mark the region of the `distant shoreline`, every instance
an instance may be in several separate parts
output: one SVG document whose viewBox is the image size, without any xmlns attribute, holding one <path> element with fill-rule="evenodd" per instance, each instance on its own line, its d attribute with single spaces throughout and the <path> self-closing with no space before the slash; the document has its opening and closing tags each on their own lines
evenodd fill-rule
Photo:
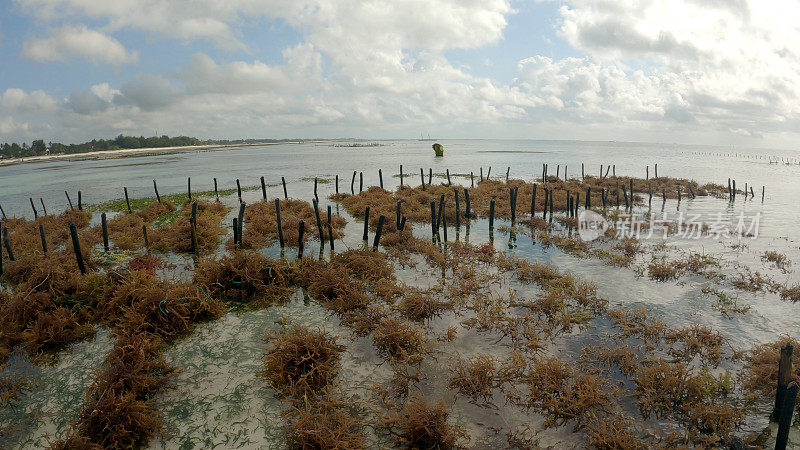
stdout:
<svg viewBox="0 0 800 450">
<path fill-rule="evenodd" d="M 68 160 L 72 158 L 83 159 L 94 157 L 111 157 L 111 158 L 140 153 L 147 154 L 153 154 L 173 152 L 183 150 L 197 150 L 238 147 L 253 146 L 264 146 L 290 144 L 330 142 L 314 140 L 312 141 L 297 141 L 275 142 L 253 143 L 229 144 L 213 144 L 186 146 L 157 147 L 113 150 L 103 150 L 87 152 L 66 154 L 44 155 L 34 156 L 22 158 L 14 158 L 0 159 L 0 166 L 12 165 L 25 163 L 67 159 Z"/>
</svg>

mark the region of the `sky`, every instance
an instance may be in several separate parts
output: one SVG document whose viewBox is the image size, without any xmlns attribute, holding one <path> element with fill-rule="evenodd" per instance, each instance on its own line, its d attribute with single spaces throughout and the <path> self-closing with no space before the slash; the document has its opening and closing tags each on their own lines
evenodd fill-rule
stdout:
<svg viewBox="0 0 800 450">
<path fill-rule="evenodd" d="M 44 140 L 68 143 L 118 135 L 188 135 L 203 138 L 419 138 L 505 138 L 610 140 L 750 146 L 795 149 L 800 133 L 800 6 L 796 1 L 750 0 L 438 0 L 0 0 L 0 142 Z"/>
</svg>

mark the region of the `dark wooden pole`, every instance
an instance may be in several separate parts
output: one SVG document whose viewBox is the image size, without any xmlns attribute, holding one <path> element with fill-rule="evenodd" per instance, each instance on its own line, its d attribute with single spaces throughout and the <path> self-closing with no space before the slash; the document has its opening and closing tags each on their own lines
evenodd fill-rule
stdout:
<svg viewBox="0 0 800 450">
<path fill-rule="evenodd" d="M 213 178 L 214 186 L 214 190 L 217 202 L 218 200 L 219 202 L 219 198 L 218 185 L 217 178 Z"/>
<path fill-rule="evenodd" d="M 265 200 L 267 199 L 265 181 L 265 179 L 262 175 L 260 178 L 262 194 L 262 199 Z"/>
<path fill-rule="evenodd" d="M 189 201 L 192 201 L 191 181 L 191 177 L 188 177 L 187 180 L 187 189 L 188 197 Z"/>
<path fill-rule="evenodd" d="M 104 251 L 107 252 L 109 251 L 109 243 L 108 238 L 107 219 L 106 214 L 104 211 L 101 215 L 101 225 Z"/>
<path fill-rule="evenodd" d="M 237 193 L 239 202 L 242 202 L 242 195 L 240 181 L 238 178 L 236 179 Z"/>
<path fill-rule="evenodd" d="M 77 229 L 74 223 L 70 222 L 69 226 L 72 242 L 77 264 L 81 273 L 86 275 L 86 268 L 84 262 L 80 244 L 78 236 Z"/>
<path fill-rule="evenodd" d="M 158 191 L 157 184 L 156 180 L 154 178 L 153 183 L 154 191 L 158 202 L 160 203 L 161 201 L 161 199 Z M 80 207 L 79 208 L 80 210 Z"/>
<path fill-rule="evenodd" d="M 49 215 L 47 213 L 46 207 L 44 203 L 43 198 L 40 197 L 40 201 L 42 208 L 44 216 L 45 216 Z"/>
<path fill-rule="evenodd" d="M 305 229 L 305 222 L 302 220 L 299 221 L 298 230 L 298 258 L 302 258 L 304 244 L 303 237 Z"/>
<path fill-rule="evenodd" d="M 495 202 L 494 198 L 490 201 L 489 218 L 489 226 L 490 230 L 493 229 L 494 223 Z"/>
<path fill-rule="evenodd" d="M 324 247 L 324 234 L 320 215 L 319 210 L 319 206 L 318 202 L 315 198 L 312 202 L 314 209 L 315 217 L 317 225 L 320 243 Z"/>
<path fill-rule="evenodd" d="M 460 217 L 461 215 L 460 210 L 459 195 L 458 190 L 454 190 L 455 211 L 456 223 L 456 227 L 460 227 Z"/>
<path fill-rule="evenodd" d="M 436 224 L 437 230 L 438 230 L 441 224 L 441 220 L 443 212 L 444 204 L 444 195 L 441 195 L 440 198 L 438 211 L 437 216 Z"/>
<path fill-rule="evenodd" d="M 370 209 L 368 205 L 365 209 L 364 222 L 363 239 L 364 241 L 368 241 L 369 216 L 369 213 Z"/>
<path fill-rule="evenodd" d="M 39 224 L 39 229 L 42 246 L 43 252 L 46 253 L 48 252 L 47 244 L 46 239 L 44 228 L 42 224 Z"/>
<path fill-rule="evenodd" d="M 9 232 L 7 227 L 2 227 L 2 240 L 10 261 L 15 261 L 15 258 L 11 243 Z"/>
<path fill-rule="evenodd" d="M 789 384 L 786 390 L 776 438 L 775 450 L 785 450 L 787 446 L 792 417 L 794 411 L 796 398 L 798 391 L 798 385 L 793 381 L 789 383 Z"/>
<path fill-rule="evenodd" d="M 421 184 L 422 189 L 424 192 L 425 188 L 424 172 L 423 168 L 420 168 Z"/>
<path fill-rule="evenodd" d="M 432 168 L 429 168 L 428 185 L 431 185 L 432 183 L 432 177 L 433 175 Z"/>
<path fill-rule="evenodd" d="M 338 174 L 336 175 L 335 176 L 335 192 L 338 196 L 339 192 L 339 178 Z"/>
<path fill-rule="evenodd" d="M 149 241 L 147 231 L 147 226 L 143 224 L 142 229 L 143 237 L 146 250 L 149 252 Z"/>
<path fill-rule="evenodd" d="M 359 192 L 360 194 L 363 190 L 363 172 L 359 172 Z"/>
<path fill-rule="evenodd" d="M 444 242 L 448 241 L 447 229 L 446 214 L 446 210 L 445 210 L 442 215 L 442 221 L 441 225 L 442 225 L 443 234 Z"/>
<path fill-rule="evenodd" d="M 129 214 L 132 213 L 132 210 L 130 205 L 128 192 L 127 187 L 124 187 L 124 192 L 127 209 Z"/>
<path fill-rule="evenodd" d="M 532 193 L 532 197 L 530 210 L 531 218 L 533 218 L 535 214 L 535 206 L 536 198 L 537 184 L 533 183 Z"/>
<path fill-rule="evenodd" d="M 470 198 L 468 189 L 464 188 L 465 206 L 465 217 L 467 218 L 471 218 Z"/>
<path fill-rule="evenodd" d="M 357 171 L 354 171 L 353 174 L 351 181 L 351 195 L 355 195 L 354 190 L 354 186 L 355 180 L 357 173 Z"/>
<path fill-rule="evenodd" d="M 238 229 L 239 231 L 238 220 L 235 216 L 232 220 L 233 233 L 233 237 L 234 245 L 238 245 L 239 242 Z"/>
<path fill-rule="evenodd" d="M 6 219 L 6 216 L 4 211 L 1 205 L 0 206 L 0 214 L 2 217 L 2 219 Z"/>
<path fill-rule="evenodd" d="M 381 189 L 384 189 L 383 179 L 382 175 L 382 171 L 383 170 L 379 169 L 379 184 Z"/>
<path fill-rule="evenodd" d="M 384 215 L 380 215 L 378 221 L 376 232 L 373 245 L 373 251 L 377 251 L 379 244 L 381 236 L 383 226 L 385 221 L 385 217 Z"/>
<path fill-rule="evenodd" d="M 334 236 L 332 226 L 330 221 L 328 221 L 327 226 L 329 236 L 329 240 L 332 253 L 334 250 Z"/>
<path fill-rule="evenodd" d="M 282 249 L 285 243 L 284 242 L 284 236 L 283 232 L 279 199 L 275 198 L 275 202 L 276 218 L 278 235 L 279 237 L 279 242 Z"/>
<path fill-rule="evenodd" d="M 79 189 L 78 194 L 78 210 L 82 210 L 82 193 Z"/>
<path fill-rule="evenodd" d="M 288 199 L 288 193 L 286 185 L 285 177 L 281 177 L 283 189 L 285 199 Z M 338 187 L 338 184 L 337 185 Z"/>
<path fill-rule="evenodd" d="M 33 201 L 31 197 L 29 197 L 30 204 L 32 208 L 35 220 L 38 219 L 38 213 L 36 209 Z"/>
<path fill-rule="evenodd" d="M 474 174 L 471 170 L 470 175 L 471 183 L 471 187 L 474 188 Z"/>
<path fill-rule="evenodd" d="M 437 231 L 436 214 L 436 210 L 435 201 L 430 201 L 431 222 L 432 238 L 435 238 Z"/>
<path fill-rule="evenodd" d="M 449 167 L 447 170 L 446 168 L 446 174 L 448 185 L 449 186 L 451 186 L 452 185 L 449 171 Z"/>
<path fill-rule="evenodd" d="M 400 228 L 401 216 L 401 201 L 398 200 L 396 203 L 396 227 L 399 231 Z"/>
<path fill-rule="evenodd" d="M 239 206 L 238 217 L 238 230 L 239 242 L 241 245 L 243 234 L 243 229 L 244 217 L 246 205 L 246 203 L 242 201 Z"/>
<path fill-rule="evenodd" d="M 403 170 L 403 166 L 401 163 L 400 168 L 400 186 L 402 189 L 403 185 L 403 176 L 404 178 Z"/>
<path fill-rule="evenodd" d="M 318 179 L 316 176 L 314 179 L 314 197 L 318 202 Z"/>
<path fill-rule="evenodd" d="M 788 343 L 781 347 L 778 372 L 778 381 L 774 406 L 772 416 L 774 420 L 780 422 L 786 389 L 792 377 L 792 362 L 793 346 Z"/>
</svg>

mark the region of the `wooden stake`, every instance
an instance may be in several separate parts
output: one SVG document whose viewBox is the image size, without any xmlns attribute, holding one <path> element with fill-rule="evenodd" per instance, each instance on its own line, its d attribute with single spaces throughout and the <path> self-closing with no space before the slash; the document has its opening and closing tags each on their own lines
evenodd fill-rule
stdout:
<svg viewBox="0 0 800 450">
<path fill-rule="evenodd" d="M 161 203 L 161 199 L 158 191 L 157 184 L 156 180 L 154 178 L 153 183 L 154 190 L 158 203 Z M 79 208 L 80 210 L 80 205 Z"/>
<path fill-rule="evenodd" d="M 493 229 L 494 223 L 495 202 L 494 198 L 490 201 L 489 220 L 489 226 L 490 230 Z"/>
<path fill-rule="evenodd" d="M 373 245 L 373 251 L 377 251 L 379 244 L 381 236 L 383 226 L 385 221 L 385 217 L 384 215 L 380 215 L 378 221 L 376 232 Z"/>
<path fill-rule="evenodd" d="M 320 217 L 318 200 L 314 199 L 312 202 L 314 209 L 315 217 L 317 225 L 319 237 L 320 242 L 321 246 L 324 246 L 324 236 L 321 219 Z"/>
<path fill-rule="evenodd" d="M 78 194 L 78 210 L 82 210 L 82 193 L 79 189 Z"/>
<path fill-rule="evenodd" d="M 396 227 L 399 231 L 400 228 L 401 216 L 401 201 L 398 200 L 396 203 Z"/>
<path fill-rule="evenodd" d="M 39 224 L 39 229 L 42 246 L 43 252 L 46 253 L 48 252 L 47 244 L 46 239 L 44 228 L 42 224 Z"/>
<path fill-rule="evenodd" d="M 12 247 L 10 239 L 9 232 L 7 227 L 2 227 L 2 240 L 10 261 L 15 261 L 14 253 Z"/>
<path fill-rule="evenodd" d="M 330 222 L 328 220 L 327 227 L 329 235 L 329 239 L 331 250 L 332 253 L 334 250 L 334 236 L 332 226 Z"/>
<path fill-rule="evenodd" d="M 197 223 L 197 201 L 192 201 L 192 207 L 190 221 L 190 233 L 191 245 L 192 253 L 198 253 Z M 241 231 L 239 231 L 239 243 L 241 243 Z"/>
<path fill-rule="evenodd" d="M 217 178 L 213 178 L 214 186 L 214 190 L 216 198 L 216 201 L 219 202 L 219 198 L 218 185 Z"/>
<path fill-rule="evenodd" d="M 280 247 L 284 249 L 284 236 L 283 232 L 279 199 L 275 198 L 275 202 L 276 218 Z"/>
<path fill-rule="evenodd" d="M 464 188 L 465 206 L 465 217 L 467 218 L 471 218 L 470 198 L 468 189 Z"/>
<path fill-rule="evenodd" d="M 537 184 L 533 182 L 532 194 L 532 198 L 531 202 L 530 211 L 531 218 L 533 218 L 535 214 L 536 193 L 537 189 Z"/>
<path fill-rule="evenodd" d="M 106 214 L 104 211 L 101 215 L 101 225 L 104 251 L 107 252 L 109 251 L 109 242 L 108 238 L 107 219 Z"/>
<path fill-rule="evenodd" d="M 70 222 L 69 226 L 73 247 L 75 253 L 76 259 L 77 264 L 81 273 L 86 275 L 86 268 L 84 262 L 80 244 L 78 236 L 77 229 L 74 223 Z"/>
<path fill-rule="evenodd" d="M 281 177 L 283 189 L 285 199 L 288 199 L 288 193 L 286 185 L 285 177 Z M 338 189 L 338 181 L 337 183 L 337 191 Z M 338 174 L 337 176 L 337 181 L 338 179 Z"/>
<path fill-rule="evenodd" d="M 40 202 L 43 210 L 44 216 L 45 216 L 49 215 L 47 213 L 46 207 L 43 201 L 43 198 L 40 197 Z"/>
<path fill-rule="evenodd" d="M 402 189 L 403 185 L 403 180 L 404 176 L 403 171 L 403 166 L 401 163 L 400 168 L 400 186 Z"/>
<path fill-rule="evenodd" d="M 237 177 L 236 182 L 238 199 L 241 204 L 242 201 L 242 195 L 240 181 Z"/>
<path fill-rule="evenodd" d="M 431 222 L 432 238 L 435 238 L 436 235 L 438 230 L 437 231 L 436 214 L 436 208 L 435 201 L 430 201 Z"/>
<path fill-rule="evenodd" d="M 147 226 L 143 224 L 142 229 L 143 237 L 146 250 L 149 252 L 149 241 L 147 231 Z"/>
<path fill-rule="evenodd" d="M 450 176 L 449 169 L 446 169 L 446 174 L 447 178 L 448 186 L 451 186 L 451 180 Z"/>
<path fill-rule="evenodd" d="M 798 386 L 793 380 L 787 387 L 784 400 L 782 407 L 781 417 L 779 423 L 775 447 L 776 450 L 785 450 L 787 446 L 792 417 L 794 411 L 796 398 L 798 391 Z"/>
<path fill-rule="evenodd" d="M 460 217 L 461 213 L 460 212 L 459 195 L 458 190 L 454 190 L 455 211 L 456 223 L 456 227 L 460 227 Z"/>
<path fill-rule="evenodd" d="M 783 410 L 784 401 L 787 387 L 792 377 L 792 360 L 793 346 L 788 343 L 781 347 L 778 372 L 778 382 L 776 392 L 775 402 L 772 414 L 773 420 L 780 422 Z"/>
<path fill-rule="evenodd" d="M 124 187 L 124 192 L 127 209 L 129 214 L 133 213 L 130 205 L 128 192 L 127 187 Z"/>
<path fill-rule="evenodd" d="M 33 201 L 31 197 L 29 197 L 30 204 L 32 208 L 35 220 L 38 219 L 38 213 L 36 209 Z"/>
<path fill-rule="evenodd" d="M 302 220 L 300 220 L 298 226 L 298 258 L 302 258 L 304 245 L 303 237 L 305 229 L 305 222 Z"/>
<path fill-rule="evenodd" d="M 339 192 L 339 178 L 338 174 L 336 175 L 335 176 L 335 192 L 338 196 Z"/>
<path fill-rule="evenodd" d="M 244 215 L 246 206 L 245 202 L 241 201 L 239 206 L 238 217 L 238 231 L 239 243 L 242 244 L 243 231 Z"/>
<path fill-rule="evenodd" d="M 383 170 L 379 169 L 379 184 L 381 189 L 384 189 L 383 179 L 382 175 L 382 171 Z"/>
<path fill-rule="evenodd" d="M 421 184 L 422 189 L 424 192 L 425 188 L 424 172 L 423 168 L 420 168 Z"/>
<path fill-rule="evenodd" d="M 187 187 L 188 197 L 189 201 L 192 201 L 191 181 L 191 179 L 189 176 L 187 179 Z"/>
<path fill-rule="evenodd" d="M 363 239 L 364 241 L 368 241 L 369 216 L 370 209 L 368 205 L 366 208 L 365 206 L 364 222 Z"/>
<path fill-rule="evenodd" d="M 260 177 L 260 178 L 262 194 L 262 199 L 265 200 L 267 199 L 266 188 L 265 184 L 265 180 L 263 176 Z"/>
<path fill-rule="evenodd" d="M 363 172 L 359 172 L 359 192 L 360 194 L 363 190 Z"/>
<path fill-rule="evenodd" d="M 318 200 L 318 190 L 317 192 L 318 184 L 318 179 L 316 176 L 314 179 L 314 192 L 313 190 L 315 200 L 319 201 Z"/>
</svg>

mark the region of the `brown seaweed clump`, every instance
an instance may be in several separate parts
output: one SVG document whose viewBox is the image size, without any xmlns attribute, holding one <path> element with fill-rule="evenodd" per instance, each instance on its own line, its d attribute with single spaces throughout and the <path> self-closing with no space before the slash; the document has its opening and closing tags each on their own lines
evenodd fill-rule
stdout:
<svg viewBox="0 0 800 450">
<path fill-rule="evenodd" d="M 164 390 L 176 370 L 166 363 L 161 353 L 162 341 L 156 336 L 145 334 L 131 334 L 123 332 L 117 335 L 117 342 L 104 363 L 102 369 L 94 374 L 94 379 L 87 393 L 85 401 L 76 423 L 75 433 L 69 436 L 70 442 L 118 449 L 136 447 L 140 446 L 160 428 L 161 422 L 153 401 L 153 396 Z M 67 445 L 63 442 L 57 445 Z"/>
<path fill-rule="evenodd" d="M 219 302 L 210 296 L 199 287 L 192 284 L 166 281 L 153 276 L 144 271 L 135 271 L 118 283 L 109 299 L 102 306 L 103 317 L 112 324 L 131 333 L 146 333 L 166 338 L 180 335 L 187 331 L 193 322 L 218 318 L 222 315 L 223 309 Z"/>
<path fill-rule="evenodd" d="M 82 210 L 68 210 L 56 215 L 41 216 L 37 219 L 31 221 L 20 218 L 4 219 L 1 224 L 9 229 L 10 238 L 15 255 L 18 260 L 21 256 L 42 253 L 42 248 L 39 225 L 43 226 L 48 249 L 52 250 L 69 241 L 70 237 L 69 224 L 74 223 L 79 230 L 85 230 L 89 225 L 92 213 Z"/>
<path fill-rule="evenodd" d="M 415 394 L 399 412 L 394 412 L 380 418 L 379 423 L 393 437 L 397 444 L 409 449 L 435 449 L 448 450 L 460 448 L 459 442 L 470 437 L 461 426 L 454 426 L 448 423 L 449 410 L 442 399 L 433 404 L 426 399 L 422 394 Z"/>
<path fill-rule="evenodd" d="M 195 279 L 196 283 L 207 288 L 211 295 L 234 301 L 244 302 L 252 300 L 256 295 L 261 295 L 268 300 L 276 300 L 286 298 L 291 292 L 290 286 L 294 279 L 296 270 L 293 264 L 282 259 L 276 260 L 270 259 L 255 251 L 240 250 L 219 259 L 207 258 L 201 259 L 195 271 Z"/>
<path fill-rule="evenodd" d="M 413 321 L 419 322 L 430 318 L 438 314 L 442 311 L 452 307 L 452 301 L 443 301 L 435 298 L 435 293 L 428 291 L 423 291 L 416 288 L 405 293 L 397 305 L 398 310 L 406 317 Z"/>
<path fill-rule="evenodd" d="M 588 425 L 587 437 L 592 448 L 600 450 L 612 450 L 616 449 L 637 450 L 646 450 L 653 447 L 652 443 L 645 442 L 638 436 L 634 427 L 634 421 L 617 414 L 608 417 L 604 417 Z"/>
<path fill-rule="evenodd" d="M 187 203 L 183 207 L 178 217 L 172 224 L 153 229 L 150 233 L 150 242 L 153 249 L 158 251 L 165 252 L 188 253 L 192 251 L 193 246 L 192 242 L 191 203 Z M 197 200 L 196 237 L 198 250 L 204 252 L 210 252 L 215 250 L 220 239 L 226 233 L 226 229 L 221 226 L 221 222 L 227 214 L 227 208 L 221 203 L 213 203 Z"/>
<path fill-rule="evenodd" d="M 262 202 L 247 205 L 245 211 L 242 240 L 242 248 L 263 248 L 277 241 L 278 237 L 277 217 L 274 202 Z M 316 216 L 312 205 L 302 200 L 292 199 L 280 199 L 281 226 L 286 246 L 297 247 L 299 235 L 299 224 L 301 220 L 305 222 L 304 242 L 311 238 L 319 238 L 319 231 L 316 225 Z M 341 216 L 333 214 L 331 218 L 331 224 L 334 240 L 343 237 L 343 229 L 347 221 Z M 320 209 L 320 219 L 322 223 L 323 239 L 330 240 L 327 227 L 327 212 Z"/>
<path fill-rule="evenodd" d="M 539 357 L 533 360 L 529 368 L 519 379 L 527 388 L 529 392 L 527 398 L 517 400 L 520 404 L 538 411 L 544 415 L 546 427 L 562 426 L 571 421 L 575 423 L 574 430 L 578 431 L 594 418 L 606 413 L 617 393 L 615 389 L 606 386 L 607 381 L 597 373 L 583 372 L 554 357 Z"/>
<path fill-rule="evenodd" d="M 781 347 L 790 343 L 795 349 L 792 356 L 792 380 L 800 384 L 800 354 L 798 341 L 788 336 L 784 336 L 776 341 L 756 346 L 750 350 L 746 356 L 742 379 L 742 386 L 748 393 L 749 400 L 753 401 L 765 398 L 773 400 L 778 382 L 778 371 Z"/>
<path fill-rule="evenodd" d="M 342 314 L 367 307 L 371 300 L 364 293 L 365 286 L 352 280 L 347 269 L 344 265 L 327 263 L 318 261 L 304 260 L 303 269 L 301 275 L 301 282 L 309 291 L 317 299 L 327 308 Z"/>
<path fill-rule="evenodd" d="M 456 363 L 453 367 L 453 374 L 448 382 L 448 387 L 457 389 L 463 395 L 470 397 L 473 401 L 477 401 L 480 397 L 486 400 L 490 399 L 496 386 L 496 382 L 495 377 L 497 369 L 495 361 L 492 356 L 484 354 L 477 354 L 475 357 L 465 360 L 459 357 Z"/>
<path fill-rule="evenodd" d="M 412 362 L 419 362 L 426 348 L 422 330 L 421 328 L 406 321 L 399 320 L 392 317 L 387 317 L 382 320 L 375 329 L 373 335 L 373 341 L 380 353 L 395 361 Z"/>
<path fill-rule="evenodd" d="M 695 324 L 679 329 L 669 331 L 666 335 L 666 339 L 670 344 L 669 354 L 682 359 L 688 362 L 692 360 L 695 356 L 699 356 L 702 363 L 717 367 L 721 361 L 723 356 L 723 345 L 725 341 L 721 334 L 706 326 Z"/>
<path fill-rule="evenodd" d="M 266 377 L 273 388 L 291 397 L 301 399 L 307 395 L 312 395 L 331 383 L 338 373 L 339 367 L 340 355 L 346 348 L 336 343 L 336 338 L 328 337 L 321 331 L 296 326 L 288 330 L 278 330 L 268 333 L 267 338 L 270 347 L 264 360 L 264 369 L 261 374 Z"/>
<path fill-rule="evenodd" d="M 307 450 L 318 449 L 345 450 L 364 448 L 363 426 L 348 406 L 344 399 L 338 398 L 326 392 L 323 398 L 299 407 L 295 406 L 287 414 L 289 421 L 285 428 L 285 433 L 291 448 Z"/>
</svg>

